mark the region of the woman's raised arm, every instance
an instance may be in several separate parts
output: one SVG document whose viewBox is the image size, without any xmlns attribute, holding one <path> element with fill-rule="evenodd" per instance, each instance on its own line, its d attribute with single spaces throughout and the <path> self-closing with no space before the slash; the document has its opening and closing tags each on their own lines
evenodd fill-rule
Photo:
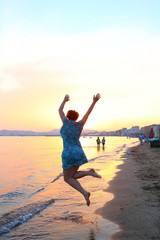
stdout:
<svg viewBox="0 0 160 240">
<path fill-rule="evenodd" d="M 97 94 L 93 96 L 93 101 L 88 110 L 82 119 L 82 122 L 85 124 L 88 118 L 94 107 L 96 103 L 101 97 L 99 93 L 97 93 Z"/>
<path fill-rule="evenodd" d="M 66 94 L 58 110 L 59 112 L 60 117 L 62 121 L 62 123 L 65 117 L 65 115 L 63 109 L 65 105 L 66 102 L 70 100 L 69 96 L 70 95 Z"/>
</svg>

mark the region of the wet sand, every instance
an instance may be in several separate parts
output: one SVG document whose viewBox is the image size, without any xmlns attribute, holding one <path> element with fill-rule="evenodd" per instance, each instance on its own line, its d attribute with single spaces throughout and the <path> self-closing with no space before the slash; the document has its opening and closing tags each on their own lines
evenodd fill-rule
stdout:
<svg viewBox="0 0 160 240">
<path fill-rule="evenodd" d="M 113 222 L 120 226 L 121 231 L 114 234 L 111 238 L 111 240 L 160 240 L 160 148 L 150 148 L 149 142 L 144 144 L 128 149 L 128 154 L 125 154 L 124 159 L 124 163 L 119 166 L 120 171 L 119 171 L 114 179 L 110 183 L 109 187 L 106 191 L 114 194 L 114 199 L 107 203 L 101 208 L 96 211 L 97 213 L 102 215 L 102 217 L 108 219 Z"/>
</svg>

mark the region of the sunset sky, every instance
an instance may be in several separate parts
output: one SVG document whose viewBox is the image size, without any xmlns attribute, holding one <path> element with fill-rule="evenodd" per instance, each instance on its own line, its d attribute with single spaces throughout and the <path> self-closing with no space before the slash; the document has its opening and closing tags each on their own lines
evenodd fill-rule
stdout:
<svg viewBox="0 0 160 240">
<path fill-rule="evenodd" d="M 86 129 L 105 130 L 116 130 L 124 127 L 141 126 L 160 123 L 160 5 L 160 0 L 154 0 L 76 0 L 0 0 L 0 101 L 0 129 L 47 131 L 61 127 L 61 122 L 58 113 L 58 108 L 65 94 L 70 94 L 70 99 L 64 110 L 74 109 L 78 111 L 81 118 L 90 105 L 94 94 L 101 93 L 101 98 L 95 107 L 85 127 Z"/>
</svg>

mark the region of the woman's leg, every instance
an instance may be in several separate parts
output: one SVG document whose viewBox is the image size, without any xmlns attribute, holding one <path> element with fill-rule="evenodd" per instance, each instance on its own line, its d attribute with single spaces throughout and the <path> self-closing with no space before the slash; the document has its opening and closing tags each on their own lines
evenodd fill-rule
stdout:
<svg viewBox="0 0 160 240">
<path fill-rule="evenodd" d="M 66 182 L 75 189 L 81 193 L 84 197 L 88 206 L 90 205 L 90 199 L 89 201 L 90 193 L 85 190 L 84 189 L 74 176 L 76 174 L 79 167 L 78 166 L 74 166 L 68 169 L 63 169 L 64 178 L 65 182 Z"/>
<path fill-rule="evenodd" d="M 97 173 L 96 173 L 94 169 L 91 169 L 87 171 L 78 171 L 72 176 L 76 179 L 77 179 L 87 176 L 91 176 L 97 178 L 101 178 L 101 176 Z"/>
</svg>

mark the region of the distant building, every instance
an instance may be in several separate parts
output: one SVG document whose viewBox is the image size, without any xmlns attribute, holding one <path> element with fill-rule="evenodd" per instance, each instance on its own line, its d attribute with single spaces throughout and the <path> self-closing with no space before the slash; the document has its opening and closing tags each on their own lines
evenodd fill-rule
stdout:
<svg viewBox="0 0 160 240">
<path fill-rule="evenodd" d="M 148 136 L 150 135 L 151 129 L 153 130 L 153 134 L 155 138 L 160 138 L 160 124 L 155 124 L 147 126 L 146 126 L 142 128 L 145 135 Z"/>
<path fill-rule="evenodd" d="M 128 135 L 127 132 L 128 132 L 127 128 L 122 128 L 121 131 L 121 136 L 127 136 Z"/>
<path fill-rule="evenodd" d="M 128 131 L 128 136 L 138 136 L 140 132 L 140 130 L 139 126 L 134 126 L 130 129 L 128 129 L 128 130 L 127 133 Z"/>
</svg>

